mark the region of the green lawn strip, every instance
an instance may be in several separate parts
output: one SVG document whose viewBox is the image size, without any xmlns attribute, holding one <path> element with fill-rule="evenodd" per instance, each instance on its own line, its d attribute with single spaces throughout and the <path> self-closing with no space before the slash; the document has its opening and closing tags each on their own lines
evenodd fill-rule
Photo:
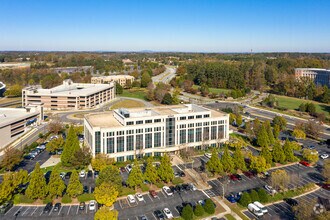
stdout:
<svg viewBox="0 0 330 220">
<path fill-rule="evenodd" d="M 249 220 L 249 218 L 242 213 L 242 212 L 240 211 L 244 209 L 239 207 L 242 207 L 237 204 L 233 204 L 229 202 L 226 200 L 224 200 L 225 204 L 234 212 L 240 217 L 244 220 Z"/>
<path fill-rule="evenodd" d="M 123 93 L 118 96 L 121 97 L 119 96 L 123 97 L 135 98 L 139 99 L 146 100 L 146 93 L 147 93 L 146 89 L 131 89 L 129 90 L 123 90 Z"/>
<path fill-rule="evenodd" d="M 227 220 L 235 220 L 235 218 L 230 214 L 226 214 L 225 216 Z"/>
<path fill-rule="evenodd" d="M 210 93 L 221 94 L 219 93 L 224 93 L 226 94 L 232 90 L 229 89 L 215 88 L 209 88 Z M 199 89 L 200 86 L 196 85 L 193 85 L 194 90 L 195 89 Z"/>
</svg>

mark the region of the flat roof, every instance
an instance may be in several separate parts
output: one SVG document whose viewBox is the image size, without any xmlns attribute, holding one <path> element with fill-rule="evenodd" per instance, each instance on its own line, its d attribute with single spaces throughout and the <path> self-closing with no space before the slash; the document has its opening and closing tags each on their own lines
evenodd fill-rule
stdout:
<svg viewBox="0 0 330 220">
<path fill-rule="evenodd" d="M 330 70 L 321 68 L 295 68 L 295 70 L 303 70 L 318 71 L 325 71 L 330 72 Z"/>
<path fill-rule="evenodd" d="M 0 108 L 0 127 L 2 127 L 12 123 L 19 120 L 35 115 L 40 113 L 38 112 L 27 112 L 27 110 L 23 108 Z"/>
</svg>

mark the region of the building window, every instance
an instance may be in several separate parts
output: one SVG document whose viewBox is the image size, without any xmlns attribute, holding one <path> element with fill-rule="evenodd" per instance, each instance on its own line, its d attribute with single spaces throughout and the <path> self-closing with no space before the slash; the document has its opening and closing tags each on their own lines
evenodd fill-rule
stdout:
<svg viewBox="0 0 330 220">
<path fill-rule="evenodd" d="M 161 131 L 161 127 L 155 127 L 154 130 L 155 132 L 160 131 Z"/>
<path fill-rule="evenodd" d="M 152 132 L 152 128 L 145 128 L 145 132 Z"/>
<path fill-rule="evenodd" d="M 155 133 L 154 134 L 154 147 L 160 147 L 161 145 L 161 133 L 159 132 Z"/>
<path fill-rule="evenodd" d="M 219 139 L 223 139 L 224 137 L 224 125 L 220 125 L 222 126 L 218 126 L 218 137 Z"/>
<path fill-rule="evenodd" d="M 196 142 L 198 142 L 202 141 L 202 128 L 196 128 Z"/>
<path fill-rule="evenodd" d="M 188 143 L 190 143 L 194 142 L 194 129 L 188 129 Z"/>
<path fill-rule="evenodd" d="M 109 154 L 110 153 L 114 153 L 114 138 L 107 138 L 107 153 Z"/>
<path fill-rule="evenodd" d="M 161 119 L 155 119 L 154 122 L 157 123 L 161 122 Z"/>
<path fill-rule="evenodd" d="M 211 129 L 211 140 L 213 140 L 217 139 L 217 127 L 216 126 L 212 126 Z"/>
<path fill-rule="evenodd" d="M 117 137 L 117 152 L 123 152 L 124 150 L 124 137 Z"/>
<path fill-rule="evenodd" d="M 143 129 L 136 129 L 136 133 L 138 134 L 143 133 Z"/>
<path fill-rule="evenodd" d="M 134 159 L 134 155 L 128 155 L 127 157 L 126 155 L 126 160 L 128 160 L 133 161 Z"/>
<path fill-rule="evenodd" d="M 145 134 L 145 148 L 152 148 L 152 135 L 150 132 L 149 134 Z"/>
<path fill-rule="evenodd" d="M 203 130 L 203 139 L 204 141 L 209 140 L 209 127 L 204 127 Z"/>
<path fill-rule="evenodd" d="M 188 119 L 194 119 L 194 116 L 188 116 Z"/>
<path fill-rule="evenodd" d="M 192 123 L 188 124 L 189 129 L 190 128 L 193 128 L 194 127 L 194 123 Z"/>
<path fill-rule="evenodd" d="M 114 136 L 114 132 L 107 132 L 107 136 Z"/>
<path fill-rule="evenodd" d="M 205 126 L 209 126 L 209 122 L 204 122 L 203 125 Z"/>
<path fill-rule="evenodd" d="M 180 144 L 185 144 L 186 142 L 186 130 L 180 130 Z"/>
<path fill-rule="evenodd" d="M 166 121 L 166 146 L 173 146 L 175 143 L 175 118 L 167 118 Z"/>
<path fill-rule="evenodd" d="M 124 131 L 117 131 L 117 136 L 124 135 Z"/>
<path fill-rule="evenodd" d="M 145 153 L 145 157 L 151 157 L 152 155 L 152 153 Z"/>
<path fill-rule="evenodd" d="M 216 125 L 217 123 L 217 121 L 213 121 L 212 120 L 211 125 Z"/>
<path fill-rule="evenodd" d="M 210 115 L 209 114 L 205 114 L 204 117 L 205 118 L 209 118 Z"/>
<path fill-rule="evenodd" d="M 127 121 L 126 125 L 134 125 L 134 122 L 132 121 L 128 122 Z"/>
<path fill-rule="evenodd" d="M 143 149 L 143 134 L 138 134 L 140 135 L 136 135 L 136 149 Z"/>
<path fill-rule="evenodd" d="M 180 117 L 180 120 L 186 120 L 186 118 L 187 117 L 184 116 Z"/>
<path fill-rule="evenodd" d="M 157 157 L 161 157 L 161 152 L 154 152 L 154 156 Z"/>
<path fill-rule="evenodd" d="M 198 119 L 202 118 L 202 115 L 197 115 L 196 118 Z"/>
<path fill-rule="evenodd" d="M 100 131 L 96 131 L 98 132 L 95 132 L 95 154 L 97 154 L 101 152 L 101 135 Z"/>
<path fill-rule="evenodd" d="M 117 162 L 123 162 L 124 160 L 124 156 L 120 156 L 122 157 L 117 157 Z"/>
<path fill-rule="evenodd" d="M 126 138 L 126 145 L 127 151 L 133 151 L 134 149 L 134 136 L 132 135 L 128 136 Z"/>
<path fill-rule="evenodd" d="M 196 127 L 201 127 L 202 125 L 202 123 L 196 123 Z"/>
<path fill-rule="evenodd" d="M 127 129 L 126 134 L 134 134 L 134 130 L 128 130 Z"/>
<path fill-rule="evenodd" d="M 143 124 L 143 121 L 141 120 L 137 121 L 136 120 L 136 124 Z"/>
<path fill-rule="evenodd" d="M 145 120 L 146 125 L 147 124 L 152 123 L 152 120 Z"/>
</svg>

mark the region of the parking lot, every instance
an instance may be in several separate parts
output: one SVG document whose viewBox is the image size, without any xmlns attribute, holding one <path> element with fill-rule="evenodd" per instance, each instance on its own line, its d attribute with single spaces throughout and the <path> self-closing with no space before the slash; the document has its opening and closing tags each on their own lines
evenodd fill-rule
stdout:
<svg viewBox="0 0 330 220">
<path fill-rule="evenodd" d="M 80 219 L 89 220 L 94 218 L 94 215 L 95 211 L 91 211 L 88 209 L 88 205 L 86 203 L 85 208 L 85 210 L 79 210 L 79 206 L 78 205 L 74 205 L 62 206 L 58 212 L 54 212 L 53 209 L 48 213 L 43 213 L 44 207 L 46 206 L 14 206 L 4 215 L 0 216 L 0 218 L 5 220 L 20 219 Z"/>
<path fill-rule="evenodd" d="M 294 215 L 293 213 L 290 205 L 283 201 L 279 203 L 266 206 L 268 210 L 268 214 L 264 215 L 263 217 L 259 219 L 266 219 L 264 220 L 273 219 L 293 219 Z M 315 205 L 315 200 L 316 202 L 318 197 L 326 198 L 330 198 L 330 191 L 324 190 L 325 189 L 320 189 L 316 191 L 300 197 L 296 199 L 298 202 L 305 202 L 310 205 L 313 206 Z M 258 219 L 257 217 L 250 212 L 250 211 L 247 210 L 243 213 L 251 219 Z"/>
<path fill-rule="evenodd" d="M 171 196 L 166 195 L 163 191 L 158 192 L 158 198 L 154 198 L 150 196 L 150 194 L 143 194 L 144 201 L 137 201 L 133 204 L 129 202 L 126 198 L 119 200 L 115 203 L 115 209 L 119 211 L 119 220 L 137 219 L 144 214 L 149 219 L 157 219 L 154 214 L 154 211 L 158 210 L 162 210 L 165 208 L 169 208 L 172 213 L 174 217 L 180 216 L 179 212 L 176 207 L 182 205 L 183 202 L 189 202 L 193 204 L 196 204 L 198 200 L 203 200 L 208 198 L 203 192 L 198 190 L 194 191 L 184 191 L 179 193 L 175 193 Z"/>
</svg>

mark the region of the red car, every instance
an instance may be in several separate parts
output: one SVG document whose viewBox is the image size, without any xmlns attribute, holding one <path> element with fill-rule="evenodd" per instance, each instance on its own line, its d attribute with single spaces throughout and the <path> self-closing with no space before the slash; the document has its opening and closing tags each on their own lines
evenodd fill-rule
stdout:
<svg viewBox="0 0 330 220">
<path fill-rule="evenodd" d="M 149 192 L 152 197 L 154 198 L 158 197 L 157 194 L 158 193 L 154 190 L 150 190 Z"/>
<path fill-rule="evenodd" d="M 311 165 L 307 162 L 305 161 L 300 161 L 300 165 L 301 164 L 308 167 Z"/>
<path fill-rule="evenodd" d="M 322 187 L 323 189 L 330 190 L 330 184 L 323 184 Z"/>
<path fill-rule="evenodd" d="M 234 181 L 237 181 L 238 179 L 238 177 L 236 175 L 232 174 L 228 176 L 230 177 L 229 178 Z"/>
<path fill-rule="evenodd" d="M 246 171 L 245 170 L 244 175 L 250 178 L 252 178 L 254 176 L 252 172 L 248 171 Z"/>
</svg>

